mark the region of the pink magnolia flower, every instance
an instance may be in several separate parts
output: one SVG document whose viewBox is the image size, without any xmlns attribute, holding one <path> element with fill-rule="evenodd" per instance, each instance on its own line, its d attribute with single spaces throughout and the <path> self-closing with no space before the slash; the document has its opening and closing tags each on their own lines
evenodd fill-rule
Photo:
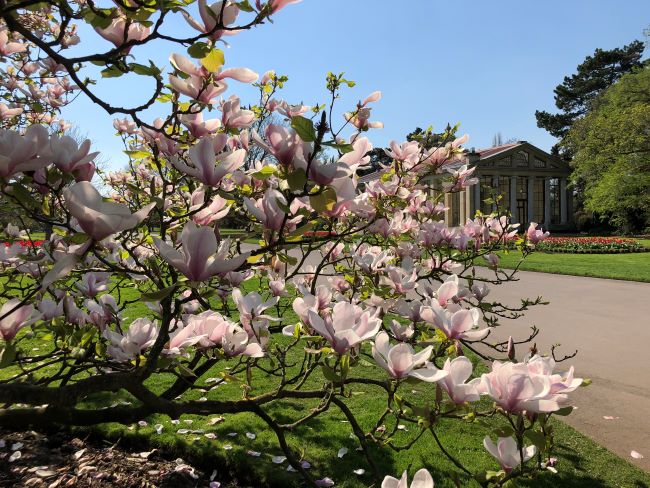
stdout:
<svg viewBox="0 0 650 488">
<path fill-rule="evenodd" d="M 143 25 L 136 22 L 131 22 L 127 31 L 126 18 L 119 17 L 114 19 L 108 27 L 104 28 L 100 28 L 96 27 L 95 30 L 100 36 L 112 43 L 118 48 L 127 42 L 132 41 L 141 41 L 145 39 L 149 36 L 151 31 L 149 27 Z"/>
<path fill-rule="evenodd" d="M 270 280 L 269 283 L 269 288 L 271 292 L 274 297 L 279 297 L 288 296 L 288 292 L 286 288 L 286 283 L 282 280 Z"/>
<path fill-rule="evenodd" d="M 295 131 L 286 127 L 278 125 L 270 124 L 265 129 L 265 136 L 266 142 L 254 131 L 252 135 L 255 142 L 266 151 L 275 157 L 281 165 L 288 166 L 292 164 L 294 158 L 298 152 L 303 150 L 303 143 Z"/>
<path fill-rule="evenodd" d="M 384 128 L 384 123 L 376 121 L 372 122 L 369 120 L 371 113 L 371 108 L 363 107 L 365 108 L 360 108 L 355 112 L 346 112 L 344 115 L 345 120 L 353 125 L 360 130 L 366 130 L 370 128 Z"/>
<path fill-rule="evenodd" d="M 23 113 L 23 108 L 21 107 L 9 108 L 5 103 L 0 103 L 0 121 L 9 119 Z"/>
<path fill-rule="evenodd" d="M 126 362 L 135 359 L 140 355 L 142 351 L 152 346 L 155 342 L 159 332 L 155 323 L 146 318 L 138 318 L 132 322 L 125 335 L 106 329 L 102 334 L 111 342 L 107 349 L 107 354 L 119 362 Z"/>
<path fill-rule="evenodd" d="M 98 293 L 108 290 L 108 282 L 110 277 L 110 273 L 94 272 L 89 272 L 84 274 L 80 280 L 74 285 L 85 297 L 94 298 Z"/>
<path fill-rule="evenodd" d="M 191 221 L 186 223 L 181 234 L 182 252 L 170 245 L 155 237 L 154 243 L 160 253 L 162 259 L 181 272 L 192 282 L 198 282 L 205 281 L 218 274 L 232 271 L 240 267 L 248 257 L 249 253 L 245 253 L 230 259 L 227 256 L 229 243 L 225 242 L 219 249 L 216 237 L 213 230 L 207 227 L 198 227 Z"/>
<path fill-rule="evenodd" d="M 59 301 L 58 303 L 51 299 L 47 298 L 41 300 L 37 306 L 38 311 L 42 314 L 42 319 L 46 321 L 52 320 L 54 318 L 59 317 L 63 315 L 63 302 Z"/>
<path fill-rule="evenodd" d="M 483 282 L 474 282 L 470 289 L 475 298 L 480 301 L 484 298 L 489 294 L 490 290 L 487 284 Z"/>
<path fill-rule="evenodd" d="M 213 119 L 204 121 L 202 112 L 196 112 L 198 113 L 184 114 L 179 117 L 182 124 L 186 126 L 192 135 L 197 138 L 201 138 L 217 131 L 221 126 L 221 121 L 218 119 Z"/>
<path fill-rule="evenodd" d="M 202 76 L 192 75 L 185 79 L 169 74 L 169 81 L 173 89 L 177 92 L 198 101 L 212 106 L 216 97 L 225 92 L 228 86 L 224 81 L 217 81 L 208 84 Z"/>
<path fill-rule="evenodd" d="M 435 293 L 437 301 L 440 306 L 444 308 L 446 307 L 448 303 L 456 303 L 459 299 L 459 295 L 461 290 L 459 286 L 458 279 L 458 275 L 451 275 L 438 289 L 436 293 Z"/>
<path fill-rule="evenodd" d="M 412 377 L 427 382 L 436 382 L 442 379 L 450 373 L 439 370 L 428 361 L 433 351 L 432 345 L 427 347 L 417 354 L 409 344 L 400 343 L 391 347 L 388 334 L 382 331 L 377 336 L 372 347 L 372 353 L 373 357 L 379 366 L 386 370 L 393 379 L 403 379 L 408 377 Z"/>
<path fill-rule="evenodd" d="M 60 137 L 51 137 L 49 147 L 45 148 L 41 155 L 45 159 L 54 164 L 60 170 L 67 173 L 84 172 L 85 168 L 92 164 L 94 173 L 94 165 L 91 161 L 100 153 L 96 152 L 90 152 L 91 141 L 87 139 L 79 146 L 75 140 L 67 135 Z"/>
<path fill-rule="evenodd" d="M 443 184 L 443 188 L 445 192 L 457 192 L 469 187 L 478 183 L 478 178 L 469 178 L 475 170 L 475 167 L 468 167 L 466 164 L 457 169 L 453 169 L 447 170 L 451 173 L 452 181 Z"/>
<path fill-rule="evenodd" d="M 330 343 L 335 352 L 342 355 L 358 344 L 375 336 L 381 327 L 381 320 L 376 312 L 365 311 L 358 306 L 347 302 L 339 302 L 333 307 L 332 314 L 324 319 L 313 311 L 308 312 L 310 326 Z"/>
<path fill-rule="evenodd" d="M 390 327 L 391 331 L 393 335 L 398 341 L 405 342 L 412 338 L 415 332 L 414 328 L 412 324 L 404 325 L 400 324 L 397 320 L 392 320 Z"/>
<path fill-rule="evenodd" d="M 426 322 L 434 325 L 438 328 L 450 339 L 476 341 L 484 339 L 490 332 L 490 328 L 476 330 L 480 316 L 479 310 L 475 308 L 469 309 L 461 309 L 458 307 L 449 307 L 446 309 L 439 307 L 435 302 L 428 306 L 423 306 L 420 312 L 422 319 Z"/>
<path fill-rule="evenodd" d="M 8 130 L 0 130 L 0 178 L 8 178 L 19 172 L 34 171 L 43 168 L 49 164 L 48 161 L 38 157 L 44 145 L 48 143 L 49 137 L 46 128 L 40 125 L 33 125 L 22 135 L 16 131 Z"/>
<path fill-rule="evenodd" d="M 281 229 L 286 216 L 285 212 L 279 205 L 287 206 L 287 202 L 282 193 L 275 189 L 269 187 L 263 197 L 254 201 L 244 196 L 244 203 L 248 211 L 267 229 L 277 231 Z"/>
<path fill-rule="evenodd" d="M 476 379 L 466 383 L 472 373 L 473 368 L 470 360 L 463 355 L 452 360 L 448 358 L 444 364 L 443 369 L 449 373 L 443 380 L 439 382 L 440 387 L 447 392 L 452 401 L 457 404 L 461 404 L 465 402 L 474 402 L 479 400 L 480 396 L 478 386 L 480 380 Z"/>
<path fill-rule="evenodd" d="M 265 302 L 258 292 L 252 292 L 244 296 L 239 288 L 234 288 L 232 292 L 232 298 L 236 305 L 240 313 L 239 319 L 245 328 L 251 326 L 253 322 L 260 319 L 265 320 L 274 320 L 276 319 L 263 313 L 266 310 L 274 306 L 279 301 L 279 297 L 274 297 Z"/>
<path fill-rule="evenodd" d="M 386 268 L 386 282 L 395 292 L 403 295 L 408 293 L 417 288 L 418 275 L 411 258 L 407 258 L 403 260 L 402 266 L 395 266 L 391 265 Z"/>
<path fill-rule="evenodd" d="M 6 56 L 17 53 L 23 52 L 27 50 L 27 44 L 23 42 L 13 42 L 9 40 L 9 34 L 8 29 L 4 28 L 0 30 L 0 56 Z"/>
<path fill-rule="evenodd" d="M 489 253 L 483 256 L 483 257 L 486 261 L 490 269 L 496 269 L 499 265 L 499 260 L 500 262 L 498 255 L 497 255 L 493 253 Z"/>
<path fill-rule="evenodd" d="M 483 443 L 485 448 L 492 456 L 496 458 L 504 471 L 509 472 L 521 464 L 521 455 L 514 437 L 509 437 L 505 438 L 499 437 L 496 445 L 489 436 L 485 436 Z M 523 447 L 523 459 L 524 463 L 533 457 L 537 451 L 535 446 Z"/>
<path fill-rule="evenodd" d="M 338 162 L 325 161 L 315 158 L 309 163 L 305 158 L 304 154 L 298 152 L 293 160 L 294 167 L 308 171 L 308 175 L 309 179 L 323 186 L 330 185 L 335 179 L 347 176 L 349 173 L 347 166 Z"/>
<path fill-rule="evenodd" d="M 292 306 L 294 311 L 302 322 L 309 326 L 309 310 L 319 313 L 328 307 L 332 299 L 332 295 L 330 290 L 326 285 L 321 285 L 316 288 L 316 295 L 312 295 L 308 290 L 302 290 L 303 297 L 297 297 L 293 302 Z M 293 326 L 290 327 L 293 331 Z"/>
<path fill-rule="evenodd" d="M 213 311 L 207 311 L 196 315 L 192 315 L 186 318 L 186 326 L 177 330 L 170 340 L 167 350 L 176 354 L 189 346 L 196 345 L 203 348 L 211 348 L 221 343 L 226 332 L 233 323 L 218 313 Z"/>
<path fill-rule="evenodd" d="M 192 220 L 198 225 L 205 226 L 209 225 L 213 222 L 221 219 L 229 213 L 231 207 L 228 204 L 227 200 L 218 195 L 214 196 L 209 204 L 205 207 L 205 191 L 202 189 L 197 189 L 192 194 L 190 198 L 191 207 L 190 208 L 190 212 L 195 212 L 192 216 Z"/>
<path fill-rule="evenodd" d="M 122 119 L 114 119 L 113 123 L 113 127 L 120 133 L 131 134 L 135 133 L 137 129 L 137 125 L 132 121 L 131 121 L 126 118 Z"/>
<path fill-rule="evenodd" d="M 201 65 L 198 65 L 188 58 L 174 52 L 169 59 L 174 68 L 188 75 L 200 78 L 210 77 L 216 81 L 220 81 L 226 78 L 230 78 L 245 83 L 253 83 L 259 78 L 258 74 L 247 68 L 237 68 L 219 69 L 215 72 L 211 72 Z"/>
<path fill-rule="evenodd" d="M 275 13 L 279 11 L 289 5 L 296 4 L 303 0 L 268 0 L 265 5 L 268 5 L 271 13 Z M 256 0 L 256 5 L 259 11 L 262 7 L 261 0 Z"/>
<path fill-rule="evenodd" d="M 276 108 L 278 113 L 279 113 L 290 119 L 290 118 L 301 115 L 309 111 L 312 107 L 301 104 L 290 104 L 286 101 L 282 101 L 278 103 Z"/>
<path fill-rule="evenodd" d="M 549 376 L 540 374 L 531 374 L 526 364 L 494 361 L 492 365 L 492 372 L 482 375 L 479 387 L 480 392 L 489 395 L 500 407 L 509 412 L 518 413 L 523 411 L 536 412 L 552 412 L 562 408 L 565 398 L 561 396 L 552 394 L 551 388 L 552 384 Z"/>
<path fill-rule="evenodd" d="M 206 0 L 199 0 L 198 3 L 199 12 L 202 23 L 197 21 L 184 11 L 183 14 L 185 19 L 191 27 L 205 34 L 210 34 L 212 39 L 217 40 L 224 36 L 237 34 L 238 30 L 216 29 L 220 25 L 226 27 L 234 24 L 239 14 L 239 8 L 234 2 L 226 1 L 221 0 L 208 6 Z"/>
<path fill-rule="evenodd" d="M 243 355 L 255 358 L 263 357 L 264 353 L 260 344 L 251 339 L 250 335 L 245 331 L 235 325 L 231 325 L 225 333 L 221 343 L 226 357 L 230 358 Z"/>
<path fill-rule="evenodd" d="M 392 257 L 388 250 L 383 250 L 378 246 L 361 245 L 357 250 L 353 257 L 357 265 L 359 265 L 362 270 L 368 273 L 376 272 L 378 270 L 388 262 Z"/>
<path fill-rule="evenodd" d="M 113 202 L 105 202 L 100 194 L 90 182 L 77 182 L 64 190 L 65 205 L 72 216 L 76 218 L 82 230 L 92 238 L 99 241 L 113 234 L 134 228 L 141 223 L 155 206 L 155 202 L 147 205 L 135 213 L 131 213 L 128 206 Z"/>
<path fill-rule="evenodd" d="M 531 222 L 529 227 L 526 233 L 527 240 L 529 244 L 535 245 L 549 237 L 550 232 L 546 232 L 537 229 L 537 225 L 535 222 Z"/>
<path fill-rule="evenodd" d="M 206 185 L 216 187 L 227 174 L 231 173 L 243 165 L 247 152 L 243 149 L 237 149 L 233 151 L 224 151 L 227 143 L 227 137 L 224 133 L 213 137 L 204 137 L 200 142 L 189 149 L 188 153 L 193 166 L 189 166 L 181 158 L 175 158 L 173 161 L 174 166 L 181 171 L 197 179 Z"/>
<path fill-rule="evenodd" d="M 432 477 L 428 471 L 424 468 L 417 471 L 410 485 L 410 488 L 434 488 L 434 482 Z M 386 476 L 381 484 L 381 488 L 409 488 L 407 473 L 407 471 L 404 471 L 402 476 L 399 480 L 390 476 Z"/>
<path fill-rule="evenodd" d="M 255 115 L 253 111 L 249 110 L 242 110 L 240 106 L 240 98 L 233 94 L 229 99 L 221 104 L 222 117 L 221 121 L 224 127 L 229 128 L 241 129 L 250 127 L 254 121 Z"/>
<path fill-rule="evenodd" d="M 26 305 L 18 306 L 22 301 L 18 299 L 10 299 L 1 306 L 0 311 L 0 325 L 0 336 L 4 341 L 8 342 L 12 341 L 20 329 L 33 323 L 41 317 L 40 313 L 34 310 L 33 305 Z"/>
<path fill-rule="evenodd" d="M 526 360 L 525 363 L 528 367 L 530 374 L 534 374 L 547 376 L 551 382 L 551 386 L 550 395 L 555 397 L 560 403 L 565 401 L 564 394 L 572 392 L 582 384 L 583 378 L 574 378 L 574 368 L 572 365 L 565 376 L 553 372 L 555 365 L 555 360 L 551 357 L 543 357 L 538 355 L 534 355 Z"/>
</svg>

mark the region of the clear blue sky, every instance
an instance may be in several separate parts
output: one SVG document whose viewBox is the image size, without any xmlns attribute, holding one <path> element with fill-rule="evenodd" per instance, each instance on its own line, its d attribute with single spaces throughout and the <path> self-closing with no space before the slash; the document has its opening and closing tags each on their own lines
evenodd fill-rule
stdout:
<svg viewBox="0 0 650 488">
<path fill-rule="evenodd" d="M 473 1 L 305 0 L 300 4 L 289 6 L 275 16 L 274 23 L 228 38 L 232 46 L 225 50 L 227 67 L 246 66 L 260 73 L 272 68 L 290 79 L 282 97 L 289 101 L 310 104 L 325 101 L 324 78 L 327 71 L 343 72 L 358 84 L 342 98 L 340 108 L 348 108 L 374 90 L 381 90 L 384 98 L 374 107 L 372 120 L 382 120 L 386 127 L 369 133 L 375 146 L 385 146 L 391 140 L 403 140 L 405 135 L 417 126 L 441 129 L 448 123 L 461 122 L 461 131 L 470 134 L 469 147 L 489 147 L 495 133 L 500 132 L 505 139 L 518 138 L 548 150 L 556 140 L 536 126 L 534 111 L 540 109 L 554 111 L 553 88 L 596 48 L 610 49 L 643 38 L 643 30 L 650 26 L 650 0 L 619 0 Z M 112 119 L 85 100 L 78 100 L 63 114 L 92 139 L 112 168 L 118 168 L 125 163 L 119 140 L 113 137 Z M 99 80 L 99 92 L 121 105 L 135 104 L 145 99 L 151 87 L 144 84 L 141 77 L 117 80 Z M 163 44 L 154 49 L 146 47 L 133 52 L 168 68 L 167 57 L 174 46 Z M 92 32 L 82 37 L 81 51 L 110 46 Z M 239 94 L 244 102 L 253 101 L 251 88 L 233 81 L 225 95 Z M 191 32 L 184 20 L 180 19 L 169 27 L 173 33 Z"/>
</svg>

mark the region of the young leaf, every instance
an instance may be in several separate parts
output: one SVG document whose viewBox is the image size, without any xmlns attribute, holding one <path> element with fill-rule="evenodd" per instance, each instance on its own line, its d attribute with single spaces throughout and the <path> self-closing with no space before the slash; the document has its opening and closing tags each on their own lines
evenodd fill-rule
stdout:
<svg viewBox="0 0 650 488">
<path fill-rule="evenodd" d="M 311 120 L 301 116 L 294 116 L 291 120 L 291 126 L 297 133 L 302 140 L 306 142 L 312 142 L 316 141 L 316 132 L 312 121 Z"/>
<path fill-rule="evenodd" d="M 200 60 L 203 67 L 209 71 L 213 73 L 218 71 L 223 65 L 225 61 L 224 54 L 220 49 L 212 49 L 209 54 Z"/>
</svg>

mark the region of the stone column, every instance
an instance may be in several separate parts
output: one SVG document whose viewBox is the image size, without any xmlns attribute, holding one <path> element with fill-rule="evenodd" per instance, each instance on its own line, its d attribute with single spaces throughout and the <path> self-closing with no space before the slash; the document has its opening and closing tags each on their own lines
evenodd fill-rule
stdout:
<svg viewBox="0 0 650 488">
<path fill-rule="evenodd" d="M 452 201 L 451 194 L 449 193 L 444 193 L 444 204 L 447 209 L 444 213 L 444 217 L 445 223 L 447 227 L 451 227 L 452 205 L 451 206 Z"/>
<path fill-rule="evenodd" d="M 537 222 L 539 218 L 534 215 L 535 211 L 534 192 L 535 182 L 535 177 L 529 175 L 528 180 L 528 192 L 527 196 L 528 200 L 528 222 Z"/>
<path fill-rule="evenodd" d="M 547 229 L 551 224 L 551 210 L 550 187 L 550 178 L 547 176 L 544 180 L 545 186 L 544 212 L 544 225 Z"/>
<path fill-rule="evenodd" d="M 518 223 L 519 217 L 517 207 L 517 176 L 510 176 L 510 202 L 511 222 Z"/>
<path fill-rule="evenodd" d="M 469 219 L 473 219 L 475 212 L 476 211 L 472 208 L 471 201 L 472 200 L 471 196 L 473 189 L 471 188 L 466 188 L 464 192 L 465 209 L 466 211 L 465 215 L 465 219 L 463 222 L 464 225 L 465 220 Z"/>
<path fill-rule="evenodd" d="M 465 195 L 466 194 L 466 190 L 461 190 L 459 193 L 458 197 L 459 211 L 458 213 L 459 217 L 459 225 L 463 225 L 461 224 L 464 223 L 466 214 L 467 214 Z"/>
<path fill-rule="evenodd" d="M 567 183 L 566 178 L 560 178 L 560 189 L 559 187 L 560 194 L 560 208 L 561 224 L 566 225 L 568 222 L 568 216 L 567 193 L 567 187 L 566 189 Z"/>
<path fill-rule="evenodd" d="M 479 177 L 479 181 L 475 186 L 474 184 L 473 195 L 473 204 L 471 207 L 472 209 L 472 213 L 471 217 L 473 218 L 477 210 L 481 209 L 481 181 Z"/>
</svg>

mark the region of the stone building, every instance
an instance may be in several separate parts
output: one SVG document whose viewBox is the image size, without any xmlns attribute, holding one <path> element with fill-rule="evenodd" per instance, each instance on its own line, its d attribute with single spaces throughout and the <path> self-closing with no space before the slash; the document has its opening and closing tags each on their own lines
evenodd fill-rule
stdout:
<svg viewBox="0 0 650 488">
<path fill-rule="evenodd" d="M 449 208 L 445 213 L 445 220 L 449 226 L 458 226 L 473 217 L 478 209 L 485 213 L 490 213 L 494 208 L 483 201 L 491 195 L 491 191 L 496 190 L 503 198 L 501 205 L 510 209 L 513 221 L 525 225 L 532 221 L 542 225 L 544 229 L 557 230 L 569 229 L 573 227 L 572 192 L 566 188 L 571 169 L 565 162 L 525 141 L 519 141 L 484 149 L 466 151 L 463 160 L 458 164 L 476 167 L 473 176 L 479 178 L 479 183 L 463 191 L 445 195 L 445 206 Z M 440 181 L 432 180 L 431 185 L 432 191 L 440 190 Z M 371 174 L 361 178 L 362 182 L 377 178 L 376 174 Z"/>
</svg>

